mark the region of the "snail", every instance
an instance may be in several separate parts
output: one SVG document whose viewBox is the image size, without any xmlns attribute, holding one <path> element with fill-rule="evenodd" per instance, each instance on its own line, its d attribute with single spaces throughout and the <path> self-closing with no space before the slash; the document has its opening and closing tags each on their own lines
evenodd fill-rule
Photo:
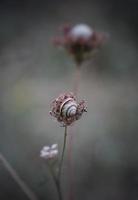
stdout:
<svg viewBox="0 0 138 200">
<path fill-rule="evenodd" d="M 71 92 L 69 93 L 64 93 L 62 94 L 52 102 L 50 114 L 57 119 L 57 121 L 61 123 L 64 126 L 68 126 L 75 122 L 77 120 L 81 117 L 83 113 L 87 111 L 86 106 L 84 101 L 82 101 L 78 103 L 75 96 Z"/>
<path fill-rule="evenodd" d="M 76 115 L 77 109 L 77 104 L 72 98 L 68 98 L 64 101 L 63 102 L 60 107 L 60 112 L 63 117 L 74 117 L 72 116 Z"/>
</svg>

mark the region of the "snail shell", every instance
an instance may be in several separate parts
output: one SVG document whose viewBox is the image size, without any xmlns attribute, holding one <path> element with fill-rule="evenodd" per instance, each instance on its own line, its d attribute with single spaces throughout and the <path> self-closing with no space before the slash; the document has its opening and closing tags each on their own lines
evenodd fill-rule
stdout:
<svg viewBox="0 0 138 200">
<path fill-rule="evenodd" d="M 68 98 L 61 104 L 60 109 L 60 113 L 63 117 L 67 117 L 66 118 L 75 116 L 77 111 L 77 104 L 72 98 Z"/>
</svg>

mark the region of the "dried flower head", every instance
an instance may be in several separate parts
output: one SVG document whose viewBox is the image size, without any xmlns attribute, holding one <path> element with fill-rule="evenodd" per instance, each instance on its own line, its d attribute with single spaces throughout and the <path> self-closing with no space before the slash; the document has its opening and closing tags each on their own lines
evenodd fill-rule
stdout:
<svg viewBox="0 0 138 200">
<path fill-rule="evenodd" d="M 82 101 L 78 103 L 77 102 L 76 97 L 71 92 L 69 93 L 64 93 L 62 94 L 52 102 L 50 114 L 57 119 L 57 121 L 61 123 L 64 126 L 68 126 L 75 122 L 76 120 L 80 119 L 80 118 L 84 112 L 87 112 L 85 103 L 86 102 Z"/>
<path fill-rule="evenodd" d="M 56 45 L 64 47 L 74 58 L 77 63 L 79 64 L 86 59 L 91 56 L 95 51 L 96 50 L 101 47 L 107 38 L 107 34 L 95 31 L 92 28 L 85 24 L 79 24 L 75 26 L 73 26 L 67 25 L 63 27 L 63 36 L 61 37 L 56 37 L 54 41 Z"/>
<path fill-rule="evenodd" d="M 40 157 L 44 158 L 45 159 L 50 160 L 56 158 L 58 154 L 58 145 L 56 144 L 54 144 L 50 146 L 44 146 L 40 152 Z"/>
</svg>

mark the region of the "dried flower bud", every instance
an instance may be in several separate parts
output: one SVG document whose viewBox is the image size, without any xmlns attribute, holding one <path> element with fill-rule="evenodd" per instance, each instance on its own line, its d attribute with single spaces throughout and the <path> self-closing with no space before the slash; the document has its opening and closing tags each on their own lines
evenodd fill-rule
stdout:
<svg viewBox="0 0 138 200">
<path fill-rule="evenodd" d="M 45 159 L 50 160 L 56 158 L 58 154 L 58 145 L 56 144 L 54 144 L 50 146 L 44 146 L 40 152 L 40 157 L 44 158 Z"/>
<path fill-rule="evenodd" d="M 52 107 L 52 111 L 50 111 L 50 114 L 57 119 L 57 121 L 61 123 L 64 126 L 68 126 L 75 122 L 76 120 L 80 119 L 80 118 L 85 111 L 86 113 L 86 108 L 84 100 L 78 103 L 77 104 L 76 98 L 73 94 L 73 93 L 69 92 L 71 93 L 66 93 L 62 94 L 52 102 L 51 109 Z"/>
<path fill-rule="evenodd" d="M 92 56 L 95 51 L 96 50 L 101 47 L 107 38 L 107 34 L 103 33 L 97 32 L 92 29 L 88 25 L 84 24 L 79 24 L 77 25 L 72 27 L 68 25 L 68 26 L 66 25 L 63 29 L 63 35 L 62 37 L 58 37 L 54 40 L 56 45 L 64 47 L 74 58 L 77 64 L 81 64 L 85 59 L 87 59 Z"/>
</svg>

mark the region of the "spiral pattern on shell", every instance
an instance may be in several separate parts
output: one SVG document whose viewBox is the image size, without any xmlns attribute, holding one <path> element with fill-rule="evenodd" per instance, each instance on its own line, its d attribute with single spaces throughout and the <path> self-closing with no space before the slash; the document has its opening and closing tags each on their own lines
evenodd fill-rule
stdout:
<svg viewBox="0 0 138 200">
<path fill-rule="evenodd" d="M 71 98 L 67 98 L 63 103 L 62 105 L 61 103 L 60 109 L 61 115 L 65 117 L 71 117 L 75 115 L 77 111 L 77 103 L 73 100 Z"/>
<path fill-rule="evenodd" d="M 82 116 L 83 112 L 86 112 L 86 108 L 84 100 L 78 103 L 77 104 L 76 98 L 73 94 L 73 93 L 69 92 L 71 93 L 66 93 L 62 94 L 57 98 L 53 101 L 51 106 L 52 110 L 51 110 L 50 114 L 57 119 L 57 121 L 61 123 L 63 126 L 67 126 L 70 125 L 77 120 Z"/>
</svg>

